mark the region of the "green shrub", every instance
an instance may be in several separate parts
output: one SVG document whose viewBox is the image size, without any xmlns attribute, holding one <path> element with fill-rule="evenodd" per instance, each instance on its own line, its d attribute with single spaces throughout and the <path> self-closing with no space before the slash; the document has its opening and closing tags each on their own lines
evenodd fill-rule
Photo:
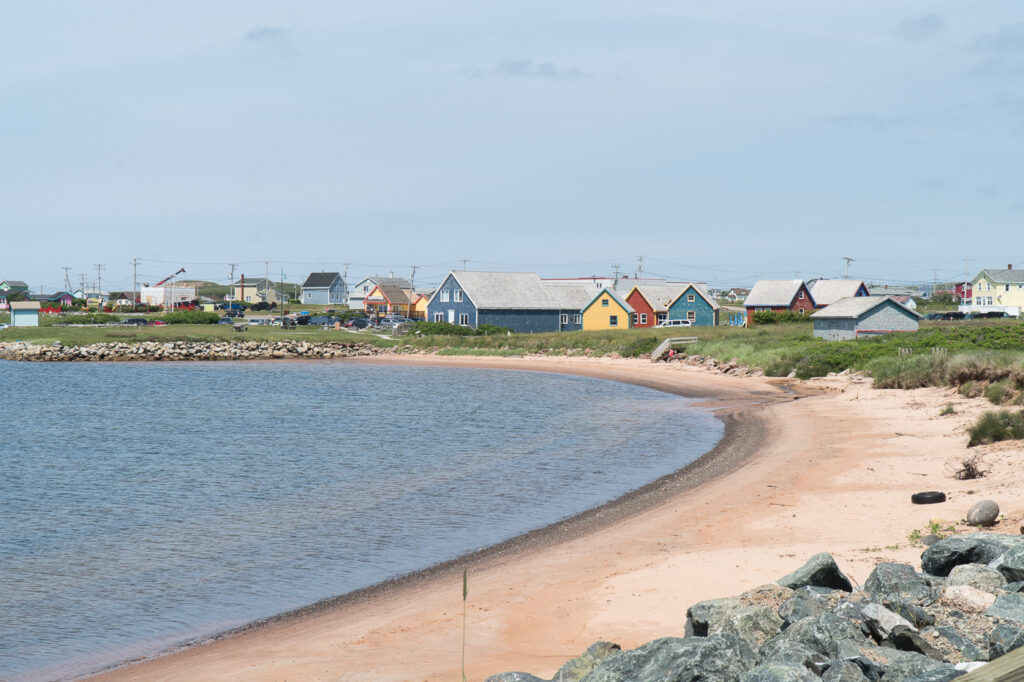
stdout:
<svg viewBox="0 0 1024 682">
<path fill-rule="evenodd" d="M 477 334 L 482 335 L 493 335 L 497 334 L 504 335 L 508 335 L 510 331 L 508 328 L 490 324 L 480 324 L 477 328 Z"/>
<path fill-rule="evenodd" d="M 789 323 L 810 322 L 808 314 L 802 314 L 792 311 L 761 311 L 754 313 L 754 321 L 755 325 Z"/>
<path fill-rule="evenodd" d="M 1013 395 L 1009 380 L 1003 380 L 992 383 L 986 386 L 983 393 L 984 397 L 994 404 L 999 405 L 1007 402 L 1007 398 Z"/>
<path fill-rule="evenodd" d="M 632 340 L 624 347 L 620 354 L 624 357 L 638 357 L 642 355 L 651 353 L 657 346 L 660 341 L 658 337 L 654 336 L 644 336 Z"/>
<path fill-rule="evenodd" d="M 445 322 L 418 322 L 413 325 L 412 331 L 422 335 L 437 336 L 472 336 L 477 333 L 470 327 L 457 325 Z"/>
<path fill-rule="evenodd" d="M 1024 412 L 1012 412 L 1008 410 L 1001 410 L 996 412 L 990 412 L 983 414 L 969 431 L 970 439 L 967 447 L 1007 440 L 1024 439 Z"/>
<path fill-rule="evenodd" d="M 168 324 L 215 324 L 219 321 L 220 317 L 217 313 L 201 311 L 182 311 L 164 314 L 158 318 Z"/>
<path fill-rule="evenodd" d="M 951 404 L 947 404 L 940 410 L 939 415 L 944 416 L 955 414 L 956 412 L 955 408 Z"/>
</svg>

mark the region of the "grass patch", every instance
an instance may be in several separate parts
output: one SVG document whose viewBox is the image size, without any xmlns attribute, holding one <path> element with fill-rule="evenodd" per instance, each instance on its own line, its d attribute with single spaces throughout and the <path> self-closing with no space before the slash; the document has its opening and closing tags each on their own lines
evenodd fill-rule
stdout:
<svg viewBox="0 0 1024 682">
<path fill-rule="evenodd" d="M 947 404 L 940 410 L 939 415 L 944 416 L 955 414 L 956 412 L 955 408 L 951 404 Z"/>
<path fill-rule="evenodd" d="M 1008 440 L 1024 439 L 1024 412 L 1017 412 L 1006 410 L 984 413 L 969 430 L 969 440 L 968 447 Z"/>
</svg>

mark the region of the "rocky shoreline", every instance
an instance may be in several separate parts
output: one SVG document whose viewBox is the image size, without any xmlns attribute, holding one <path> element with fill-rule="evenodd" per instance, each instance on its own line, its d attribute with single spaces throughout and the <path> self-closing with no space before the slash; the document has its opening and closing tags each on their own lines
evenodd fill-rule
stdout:
<svg viewBox="0 0 1024 682">
<path fill-rule="evenodd" d="M 298 341 L 256 342 L 195 342 L 176 341 L 172 342 L 100 343 L 82 346 L 66 346 L 59 343 L 48 345 L 38 345 L 22 342 L 0 343 L 0 360 L 35 362 L 113 361 L 203 361 L 236 360 L 315 359 L 332 359 L 383 355 L 394 353 L 393 349 L 358 343 L 314 343 Z"/>
<path fill-rule="evenodd" d="M 759 587 L 735 597 L 698 602 L 687 609 L 683 637 L 665 637 L 624 652 L 614 643 L 598 642 L 559 669 L 552 682 L 635 682 L 716 680 L 722 682 L 940 682 L 958 677 L 1024 645 L 1024 537 L 981 532 L 941 539 L 923 551 L 920 573 L 908 564 L 879 563 L 861 588 L 853 585 L 828 553 L 815 555 L 804 567 L 772 584 Z M 548 682 L 527 673 L 512 672 L 491 676 L 486 682 Z"/>
</svg>

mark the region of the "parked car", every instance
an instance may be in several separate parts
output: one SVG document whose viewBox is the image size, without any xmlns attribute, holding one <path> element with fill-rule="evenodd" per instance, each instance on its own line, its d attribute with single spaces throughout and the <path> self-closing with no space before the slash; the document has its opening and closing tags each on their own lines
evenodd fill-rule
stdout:
<svg viewBox="0 0 1024 682">
<path fill-rule="evenodd" d="M 966 314 L 966 319 L 1001 319 L 1011 317 L 1009 314 L 1001 311 L 991 311 L 987 312 L 974 312 Z"/>
<path fill-rule="evenodd" d="M 267 311 L 276 309 L 276 303 L 259 302 L 252 305 L 249 309 L 253 311 Z"/>
<path fill-rule="evenodd" d="M 0 330 L 7 329 L 9 328 L 9 325 L 5 323 L 0 323 Z"/>
<path fill-rule="evenodd" d="M 349 320 L 345 325 L 348 328 L 360 329 L 364 329 L 370 326 L 370 322 L 367 318 L 361 317 L 357 317 Z"/>
<path fill-rule="evenodd" d="M 224 316 L 218 320 L 217 324 L 225 325 L 234 324 L 234 319 L 228 316 Z"/>
<path fill-rule="evenodd" d="M 225 316 L 229 318 L 244 318 L 245 314 L 243 310 L 229 310 L 225 312 Z"/>
<path fill-rule="evenodd" d="M 146 323 L 150 326 L 165 326 L 168 324 L 167 323 L 161 320 L 153 320 Z"/>
<path fill-rule="evenodd" d="M 676 319 L 674 320 L 667 320 L 655 326 L 658 328 L 677 327 L 693 327 L 692 321 L 688 320 Z"/>
<path fill-rule="evenodd" d="M 130 318 L 125 318 L 120 321 L 120 324 L 130 326 L 145 326 L 148 322 L 147 318 L 135 317 Z"/>
</svg>

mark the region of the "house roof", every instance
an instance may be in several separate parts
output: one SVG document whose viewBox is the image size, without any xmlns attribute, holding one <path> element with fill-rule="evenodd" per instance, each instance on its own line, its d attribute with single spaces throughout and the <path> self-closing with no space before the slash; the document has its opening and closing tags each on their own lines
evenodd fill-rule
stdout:
<svg viewBox="0 0 1024 682">
<path fill-rule="evenodd" d="M 247 289 L 250 287 L 254 287 L 258 290 L 268 288 L 268 284 L 266 278 L 245 278 L 244 284 Z M 238 287 L 242 287 L 242 280 L 240 279 L 234 283 L 233 286 Z"/>
<path fill-rule="evenodd" d="M 447 277 L 453 277 L 462 288 L 469 300 L 479 309 L 561 310 L 566 309 L 578 310 L 580 306 L 574 302 L 583 298 L 567 283 L 545 283 L 536 273 L 460 271 L 452 270 Z M 431 297 L 432 302 L 441 290 L 440 288 Z"/>
<path fill-rule="evenodd" d="M 39 301 L 32 300 L 31 301 L 10 302 L 9 305 L 11 310 L 40 310 L 40 305 Z"/>
<path fill-rule="evenodd" d="M 609 295 L 613 299 L 624 309 L 626 313 L 631 314 L 636 311 L 612 289 L 604 288 L 597 295 L 590 299 L 588 303 L 581 308 L 585 310 L 590 307 L 600 298 L 605 295 Z"/>
<path fill-rule="evenodd" d="M 760 280 L 755 283 L 746 298 L 745 303 L 746 307 L 765 306 L 790 306 L 804 282 L 800 279 L 793 280 Z M 813 303 L 813 296 L 811 297 Z"/>
<path fill-rule="evenodd" d="M 363 284 L 363 282 L 370 282 L 376 285 L 376 284 L 392 286 L 398 286 L 402 288 L 411 289 L 413 284 L 407 279 L 399 277 L 387 277 L 369 276 L 364 278 L 357 283 L 357 287 Z"/>
<path fill-rule="evenodd" d="M 16 280 L 2 280 L 0 283 L 4 283 L 8 284 L 11 288 L 22 288 L 27 289 L 28 285 L 24 281 Z"/>
<path fill-rule="evenodd" d="M 873 296 L 894 296 L 898 295 L 905 296 L 920 296 L 922 292 L 916 288 L 885 285 L 868 285 L 869 294 Z"/>
<path fill-rule="evenodd" d="M 302 286 L 304 288 L 329 288 L 336 279 L 340 278 L 339 272 L 314 272 L 309 274 Z"/>
<path fill-rule="evenodd" d="M 866 287 L 862 280 L 848 279 L 820 279 L 813 284 L 810 290 L 811 295 L 816 305 L 828 305 L 840 299 L 855 296 L 862 286 Z"/>
<path fill-rule="evenodd" d="M 711 297 L 703 287 L 695 283 L 690 283 L 683 288 L 675 298 L 674 297 L 669 305 L 674 304 L 676 300 L 684 294 L 691 288 L 708 303 L 712 310 L 718 310 L 720 307 L 718 303 Z"/>
<path fill-rule="evenodd" d="M 378 284 L 374 289 L 380 291 L 383 296 L 392 304 L 408 304 L 412 303 L 414 299 L 410 290 L 395 286 Z"/>
<path fill-rule="evenodd" d="M 824 308 L 813 313 L 810 317 L 820 319 L 849 318 L 854 319 L 858 318 L 865 313 L 889 301 L 917 318 L 921 318 L 921 315 L 890 296 L 870 296 L 866 297 L 849 297 L 841 299 Z"/>
<path fill-rule="evenodd" d="M 547 291 L 551 305 L 563 310 L 579 310 L 591 300 L 592 290 L 588 284 L 562 281 L 551 281 L 541 280 Z"/>
<path fill-rule="evenodd" d="M 631 288 L 627 294 L 626 299 L 630 297 L 634 288 L 645 299 L 655 313 L 662 312 L 667 312 L 669 306 L 689 285 L 665 284 L 663 285 L 638 285 Z"/>
<path fill-rule="evenodd" d="M 994 282 L 1001 283 L 1024 283 L 1024 270 L 1002 269 L 983 269 L 975 277 L 972 282 L 976 281 L 984 275 Z"/>
<path fill-rule="evenodd" d="M 737 288 L 735 287 L 728 290 L 727 293 L 731 293 L 739 295 L 744 295 L 748 294 L 750 290 L 745 288 Z"/>
</svg>

